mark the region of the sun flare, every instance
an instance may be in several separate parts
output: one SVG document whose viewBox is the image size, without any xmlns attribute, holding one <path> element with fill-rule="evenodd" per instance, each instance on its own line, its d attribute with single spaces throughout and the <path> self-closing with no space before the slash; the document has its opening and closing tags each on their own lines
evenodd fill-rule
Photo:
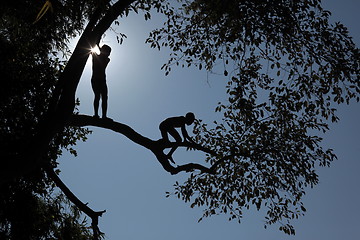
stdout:
<svg viewBox="0 0 360 240">
<path fill-rule="evenodd" d="M 100 50 L 98 46 L 94 46 L 96 47 L 92 47 L 90 51 L 92 52 L 90 53 L 95 53 L 99 55 L 100 54 Z"/>
</svg>

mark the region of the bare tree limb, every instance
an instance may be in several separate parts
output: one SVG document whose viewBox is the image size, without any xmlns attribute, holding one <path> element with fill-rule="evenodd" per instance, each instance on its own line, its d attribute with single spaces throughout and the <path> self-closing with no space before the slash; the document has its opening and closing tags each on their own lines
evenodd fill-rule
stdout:
<svg viewBox="0 0 360 240">
<path fill-rule="evenodd" d="M 174 166 L 170 164 L 169 160 L 169 156 L 164 153 L 165 149 L 176 147 L 186 147 L 195 149 L 209 154 L 217 157 L 217 153 L 196 143 L 186 142 L 179 143 L 173 142 L 165 142 L 161 139 L 157 140 L 152 140 L 148 138 L 143 136 L 127 125 L 112 120 L 96 118 L 86 115 L 73 115 L 69 120 L 68 125 L 80 127 L 89 126 L 94 126 L 103 128 L 111 130 L 121 134 L 125 136 L 132 141 L 148 149 L 153 152 L 157 159 L 166 171 L 172 174 L 177 174 L 181 172 L 188 172 L 198 170 L 205 173 L 214 174 L 218 165 L 223 161 L 227 159 L 228 157 L 221 159 L 212 166 L 208 167 L 195 163 L 189 163 L 184 165 Z"/>
<path fill-rule="evenodd" d="M 94 239 L 96 240 L 100 239 L 100 235 L 101 233 L 98 226 L 98 218 L 103 215 L 102 214 L 106 212 L 106 210 L 96 212 L 90 208 L 75 196 L 71 191 L 64 183 L 55 172 L 52 167 L 48 166 L 50 167 L 45 168 L 48 175 L 62 191 L 70 201 L 74 204 L 84 213 L 92 219 L 92 224 Z"/>
<path fill-rule="evenodd" d="M 122 134 L 127 137 L 134 142 L 147 148 L 151 148 L 152 145 L 155 144 L 155 141 L 141 135 L 134 130 L 130 127 L 124 124 L 108 119 L 95 118 L 91 116 L 86 115 L 82 115 L 78 114 L 80 115 L 73 115 L 70 120 L 69 125 L 82 127 L 83 126 L 94 126 L 108 129 L 119 133 Z"/>
</svg>

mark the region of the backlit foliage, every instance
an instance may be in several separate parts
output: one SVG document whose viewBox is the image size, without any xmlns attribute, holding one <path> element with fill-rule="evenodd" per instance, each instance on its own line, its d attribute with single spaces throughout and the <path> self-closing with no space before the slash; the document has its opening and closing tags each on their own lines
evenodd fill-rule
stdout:
<svg viewBox="0 0 360 240">
<path fill-rule="evenodd" d="M 184 67 L 193 65 L 214 72 L 222 72 L 227 80 L 227 89 L 228 101 L 218 105 L 215 110 L 223 115 L 223 122 L 215 122 L 215 127 L 211 128 L 200 121 L 194 131 L 197 142 L 217 152 L 217 157 L 208 157 L 207 161 L 212 164 L 226 156 L 231 156 L 220 165 L 215 175 L 201 174 L 193 174 L 182 184 L 175 184 L 175 193 L 179 198 L 192 203 L 192 206 L 206 206 L 204 217 L 220 213 L 229 213 L 231 219 L 242 217 L 243 210 L 254 206 L 258 209 L 266 207 L 266 225 L 278 222 L 282 223 L 280 229 L 289 234 L 294 234 L 294 230 L 289 220 L 304 214 L 305 209 L 301 200 L 308 186 L 312 187 L 318 183 L 318 176 L 315 171 L 317 165 L 328 166 L 336 157 L 331 149 L 322 149 L 320 133 L 327 131 L 329 122 L 337 122 L 336 105 L 344 102 L 348 104 L 352 99 L 359 101 L 360 86 L 359 75 L 359 50 L 354 44 L 345 27 L 341 23 L 329 24 L 330 12 L 322 9 L 320 1 L 312 0 L 297 1 L 283 0 L 254 1 L 246 0 L 220 0 L 208 1 L 204 0 L 180 1 L 180 9 L 167 11 L 168 19 L 164 27 L 151 33 L 148 42 L 157 47 L 169 47 L 172 51 L 169 62 L 162 67 L 167 75 L 173 65 L 179 65 Z"/>
</svg>

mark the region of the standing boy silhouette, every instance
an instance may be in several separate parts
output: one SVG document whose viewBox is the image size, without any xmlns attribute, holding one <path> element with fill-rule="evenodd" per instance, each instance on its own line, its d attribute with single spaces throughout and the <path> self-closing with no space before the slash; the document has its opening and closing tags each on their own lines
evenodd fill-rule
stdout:
<svg viewBox="0 0 360 240">
<path fill-rule="evenodd" d="M 100 99 L 101 97 L 102 105 L 102 119 L 109 119 L 107 116 L 107 106 L 108 94 L 108 90 L 106 82 L 106 77 L 105 70 L 110 60 L 109 57 L 111 49 L 108 45 L 103 45 L 100 49 L 100 53 L 99 55 L 94 52 L 92 54 L 92 64 L 93 62 L 92 68 L 93 72 L 91 80 L 91 83 L 94 94 L 94 117 L 99 118 L 98 112 Z"/>
</svg>

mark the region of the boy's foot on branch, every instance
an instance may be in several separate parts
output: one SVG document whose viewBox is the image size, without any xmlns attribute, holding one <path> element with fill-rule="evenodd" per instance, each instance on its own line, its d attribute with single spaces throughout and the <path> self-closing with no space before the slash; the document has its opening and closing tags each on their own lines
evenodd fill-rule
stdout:
<svg viewBox="0 0 360 240">
<path fill-rule="evenodd" d="M 108 121 L 112 121 L 114 120 L 106 116 L 103 116 L 102 119 Z"/>
</svg>

